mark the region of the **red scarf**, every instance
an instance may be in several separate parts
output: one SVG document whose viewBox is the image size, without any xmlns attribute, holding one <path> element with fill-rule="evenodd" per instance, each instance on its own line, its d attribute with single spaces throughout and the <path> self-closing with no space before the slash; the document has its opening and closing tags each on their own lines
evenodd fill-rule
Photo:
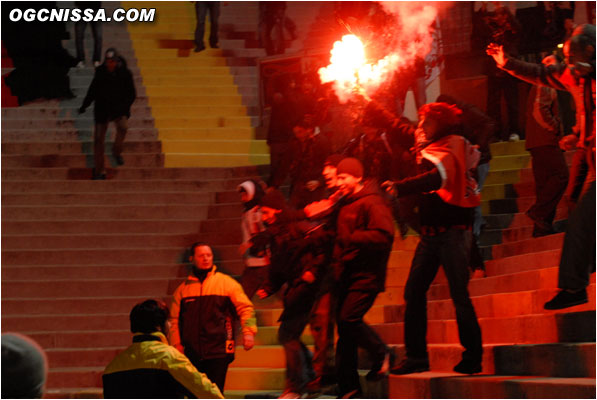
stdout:
<svg viewBox="0 0 597 400">
<path fill-rule="evenodd" d="M 475 207 L 480 205 L 480 192 L 476 181 L 473 176 L 472 172 L 476 167 L 480 158 L 480 153 L 477 146 L 471 145 L 464 137 L 457 135 L 449 135 L 438 140 L 430 144 L 421 151 L 421 156 L 434 164 L 440 173 L 442 180 L 442 185 L 436 192 L 444 202 L 461 207 Z"/>
</svg>

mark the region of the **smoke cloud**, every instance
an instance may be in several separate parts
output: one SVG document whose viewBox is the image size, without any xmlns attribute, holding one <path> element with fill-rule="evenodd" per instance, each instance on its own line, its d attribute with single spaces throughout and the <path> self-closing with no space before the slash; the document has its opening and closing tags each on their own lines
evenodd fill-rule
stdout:
<svg viewBox="0 0 597 400">
<path fill-rule="evenodd" d="M 395 73 L 413 67 L 417 59 L 424 59 L 429 53 L 433 46 L 435 22 L 440 10 L 450 7 L 451 3 L 447 2 L 437 2 L 385 1 L 379 3 L 388 16 L 382 25 L 380 32 L 370 33 L 370 40 L 365 40 L 365 52 L 369 60 L 359 67 L 354 69 L 355 79 L 351 81 L 346 79 L 345 67 L 342 76 L 338 76 L 333 58 L 329 67 L 320 69 L 319 73 L 323 83 L 333 81 L 336 94 L 341 102 L 346 102 L 350 99 L 355 89 L 362 90 L 369 96 L 373 95 L 382 84 L 392 78 Z M 371 53 L 377 54 L 377 60 L 370 60 Z M 336 57 L 337 61 L 343 57 Z M 351 56 L 347 54 L 344 59 Z"/>
</svg>

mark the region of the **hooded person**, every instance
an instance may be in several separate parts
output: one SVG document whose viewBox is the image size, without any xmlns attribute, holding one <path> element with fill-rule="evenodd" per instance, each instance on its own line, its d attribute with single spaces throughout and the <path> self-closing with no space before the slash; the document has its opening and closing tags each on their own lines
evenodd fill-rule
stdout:
<svg viewBox="0 0 597 400">
<path fill-rule="evenodd" d="M 43 349 L 35 341 L 28 337 L 17 333 L 6 333 L 1 335 L 2 368 L 1 379 L 2 377 L 1 398 L 42 398 L 48 371 L 48 363 L 46 355 Z"/>
<path fill-rule="evenodd" d="M 369 354 L 372 364 L 371 370 L 367 375 L 367 380 L 376 380 L 387 374 L 392 363 L 393 355 L 386 345 L 372 328 L 364 322 L 363 317 L 372 306 L 378 294 L 385 290 L 386 271 L 394 236 L 394 226 L 392 214 L 374 181 L 370 180 L 363 183 L 363 166 L 360 161 L 354 158 L 345 158 L 338 164 L 337 171 L 339 191 L 344 195 L 337 217 L 336 239 L 333 254 L 336 287 L 338 340 L 336 354 L 336 367 L 340 394 L 346 398 L 359 397 L 362 393 L 357 370 L 357 353 L 358 347 L 364 348 Z"/>
<path fill-rule="evenodd" d="M 124 165 L 124 160 L 122 156 L 123 144 L 127 131 L 127 122 L 130 117 L 131 107 L 136 98 L 136 92 L 133 77 L 124 60 L 114 48 L 109 48 L 105 53 L 105 60 L 95 71 L 94 77 L 89 87 L 85 98 L 79 110 L 80 114 L 84 113 L 87 107 L 94 103 L 94 165 L 93 180 L 99 180 L 106 179 L 106 172 L 104 166 L 104 156 L 105 138 L 109 123 L 113 122 L 116 126 L 116 134 L 113 146 L 113 155 L 117 165 Z"/>
<path fill-rule="evenodd" d="M 254 237 L 265 230 L 264 226 L 261 219 L 261 212 L 259 207 L 259 203 L 265 194 L 262 185 L 258 182 L 254 180 L 247 180 L 237 187 L 244 209 L 241 222 L 242 238 L 243 242 L 239 247 L 239 253 L 244 258 L 245 267 L 241 279 L 241 286 L 250 300 L 266 278 L 268 273 L 270 262 L 269 249 L 265 246 L 259 246 L 251 241 Z"/>
</svg>

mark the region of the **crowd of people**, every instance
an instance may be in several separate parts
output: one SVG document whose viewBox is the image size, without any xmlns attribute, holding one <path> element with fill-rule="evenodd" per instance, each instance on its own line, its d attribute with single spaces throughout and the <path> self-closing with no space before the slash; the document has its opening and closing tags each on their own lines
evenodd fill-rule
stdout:
<svg viewBox="0 0 597 400">
<path fill-rule="evenodd" d="M 329 91 L 309 76 L 275 94 L 268 137 L 271 153 L 271 175 L 267 183 L 251 179 L 237 186 L 244 209 L 241 222 L 242 242 L 238 248 L 246 267 L 239 282 L 218 270 L 210 243 L 195 242 L 189 250 L 190 273 L 175 291 L 169 308 L 159 300 L 148 300 L 135 306 L 129 315 L 134 343 L 107 365 L 103 378 L 105 398 L 192 397 L 223 398 L 229 363 L 233 362 L 239 336 L 246 352 L 254 348 L 257 325 L 252 298 L 264 299 L 281 291 L 283 307 L 277 336 L 286 358 L 286 383 L 281 398 L 297 398 L 314 393 L 329 392 L 345 399 L 363 397 L 357 369 L 359 347 L 367 352 L 371 367 L 365 378 L 373 382 L 391 374 L 401 375 L 430 370 L 427 342 L 427 293 L 440 267 L 444 269 L 455 310 L 462 355 L 453 370 L 463 374 L 481 373 L 483 350 L 481 330 L 467 287 L 472 272 L 485 269 L 478 245 L 483 222 L 480 206 L 482 188 L 489 169 L 489 145 L 496 136 L 507 141 L 520 132 L 514 110 L 507 131 L 492 116 L 501 90 L 509 99 L 508 86 L 518 78 L 534 84 L 527 101 L 526 147 L 531 153 L 537 200 L 526 213 L 534 225 L 534 238 L 555 233 L 553 223 L 558 203 L 565 196 L 571 208 L 559 268 L 559 293 L 543 306 L 550 311 L 588 302 L 586 289 L 595 261 L 595 25 L 581 25 L 564 37 L 563 55 L 552 54 L 539 65 L 518 60 L 508 37 L 519 29 L 507 10 L 498 8 L 489 20 L 484 9 L 479 10 L 481 21 L 501 24 L 500 36 L 494 31 L 486 48 L 493 70 L 489 84 L 488 115 L 478 108 L 444 93 L 427 105 L 425 96 L 419 96 L 417 124 L 401 115 L 403 97 L 401 92 L 394 109 L 378 101 L 358 97 L 354 121 L 356 135 L 335 148 L 321 128 L 328 119 Z M 93 179 L 103 179 L 103 139 L 109 121 L 117 125 L 116 160 L 122 165 L 122 143 L 135 92 L 132 75 L 115 49 L 108 49 L 80 109 L 80 113 L 95 101 L 96 168 Z M 385 288 L 388 262 L 393 245 L 396 225 L 403 236 L 411 228 L 420 236 L 405 286 L 404 337 L 406 356 L 401 360 L 363 319 Z M 2 336 L 2 359 L 16 369 L 3 369 L 2 395 L 39 397 L 47 372 L 47 361 L 36 344 L 18 335 Z M 562 104 L 556 90 L 570 92 L 576 108 L 577 129 L 564 136 L 559 111 Z M 312 354 L 300 337 L 308 324 L 314 337 L 315 350 Z M 284 9 L 263 11 L 283 31 Z M 570 172 L 562 151 L 575 150 Z M 5 381 L 5 372 L 32 379 Z M 198 27 L 197 51 L 201 51 L 203 32 Z M 217 32 L 210 37 L 211 47 L 218 47 Z M 421 79 L 419 59 L 413 76 Z M 206 18 L 197 1 L 197 17 Z M 110 101 L 117 90 L 119 102 Z M 288 197 L 283 193 L 288 179 Z M 339 338 L 334 345 L 334 328 Z"/>
</svg>

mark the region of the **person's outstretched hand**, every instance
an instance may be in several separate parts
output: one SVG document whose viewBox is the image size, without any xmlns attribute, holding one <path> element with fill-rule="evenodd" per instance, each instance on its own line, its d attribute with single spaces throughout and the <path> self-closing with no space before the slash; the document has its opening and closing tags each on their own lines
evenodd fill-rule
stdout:
<svg viewBox="0 0 597 400">
<path fill-rule="evenodd" d="M 257 295 L 260 299 L 264 299 L 268 297 L 269 295 L 264 289 L 260 289 L 256 292 Z"/>
<path fill-rule="evenodd" d="M 486 50 L 487 54 L 493 57 L 498 67 L 502 67 L 506 64 L 507 58 L 502 45 L 494 44 L 496 43 L 493 43 L 489 44 Z"/>
</svg>

